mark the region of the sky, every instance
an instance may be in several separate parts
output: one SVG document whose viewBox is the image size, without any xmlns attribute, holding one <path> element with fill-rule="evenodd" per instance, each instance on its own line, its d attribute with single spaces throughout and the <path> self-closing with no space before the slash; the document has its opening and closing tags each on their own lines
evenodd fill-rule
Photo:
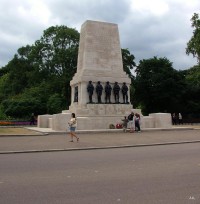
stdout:
<svg viewBox="0 0 200 204">
<path fill-rule="evenodd" d="M 40 39 L 44 31 L 51 26 L 64 25 L 70 28 L 75 28 L 79 33 L 82 24 L 87 20 L 101 21 L 118 24 L 121 48 L 128 48 L 130 52 L 134 55 L 136 64 L 138 64 L 140 60 L 152 58 L 156 56 L 160 58 L 166 57 L 169 61 L 173 63 L 173 67 L 178 70 L 188 69 L 197 64 L 197 60 L 191 55 L 187 56 L 185 50 L 188 42 L 191 38 L 193 34 L 193 29 L 191 26 L 191 19 L 193 14 L 199 12 L 200 8 L 200 1 L 198 0 L 120 0 L 0 0 L 0 67 L 4 66 L 11 60 L 17 52 L 18 48 L 28 45 L 33 45 L 35 41 Z"/>
</svg>

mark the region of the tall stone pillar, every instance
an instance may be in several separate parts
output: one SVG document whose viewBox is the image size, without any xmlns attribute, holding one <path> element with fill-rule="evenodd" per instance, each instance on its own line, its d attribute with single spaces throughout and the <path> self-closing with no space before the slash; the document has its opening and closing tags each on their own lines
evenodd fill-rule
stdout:
<svg viewBox="0 0 200 204">
<path fill-rule="evenodd" d="M 72 91 L 72 97 L 71 104 L 70 109 L 69 107 L 70 112 L 74 112 L 79 117 L 78 121 L 82 121 L 81 124 L 79 122 L 78 128 L 85 128 L 89 123 L 89 127 L 93 128 L 99 126 L 100 129 L 104 128 L 108 128 L 108 124 L 115 124 L 117 120 L 119 123 L 123 117 L 129 113 L 132 108 L 132 104 L 123 104 L 123 98 L 121 90 L 119 93 L 119 102 L 120 103 L 116 104 L 114 98 L 113 89 L 111 95 L 111 104 L 105 104 L 105 88 L 106 82 L 109 82 L 112 88 L 117 81 L 121 89 L 124 82 L 125 82 L 129 89 L 131 80 L 128 76 L 123 70 L 122 57 L 119 36 L 118 28 L 117 24 L 102 22 L 92 21 L 88 20 L 82 25 L 80 35 L 80 42 L 79 47 L 77 71 L 70 83 Z M 98 105 L 98 99 L 95 88 L 99 80 L 104 88 L 101 98 L 102 103 Z M 90 80 L 94 87 L 94 92 L 92 98 L 94 104 L 89 104 L 89 96 L 87 91 L 87 87 Z M 79 88 L 78 89 L 78 101 L 74 100 L 75 89 Z M 128 89 L 128 96 L 130 101 L 130 93 Z"/>
<path fill-rule="evenodd" d="M 107 81 L 109 81 L 112 87 L 116 81 L 121 87 L 124 81 L 129 88 L 131 81 L 130 79 L 123 70 L 122 58 L 121 51 L 118 28 L 117 24 L 101 22 L 93 21 L 88 20 L 82 25 L 80 35 L 80 41 L 79 48 L 78 61 L 77 72 L 70 83 L 72 89 L 72 93 L 74 93 L 74 89 L 78 86 L 78 102 L 74 102 L 72 99 L 71 107 L 77 106 L 79 107 L 85 106 L 89 101 L 87 90 L 87 85 L 90 80 L 96 88 L 97 81 L 100 81 L 104 88 Z M 96 92 L 94 91 L 93 97 L 95 104 L 97 101 Z M 121 92 L 120 93 L 120 102 L 124 101 L 123 100 Z M 104 93 L 102 96 L 102 100 L 104 103 L 105 99 Z M 112 93 L 111 98 L 112 102 L 114 102 L 114 98 Z"/>
</svg>

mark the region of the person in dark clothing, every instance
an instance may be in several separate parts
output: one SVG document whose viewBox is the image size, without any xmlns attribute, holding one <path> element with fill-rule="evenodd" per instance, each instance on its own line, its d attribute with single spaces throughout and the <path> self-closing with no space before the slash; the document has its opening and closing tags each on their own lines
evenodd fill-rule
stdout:
<svg viewBox="0 0 200 204">
<path fill-rule="evenodd" d="M 30 121 L 30 125 L 35 125 L 35 116 L 33 112 L 31 115 Z"/>
<path fill-rule="evenodd" d="M 110 84 L 108 83 L 110 82 L 106 82 L 105 91 L 106 96 L 105 97 L 105 103 L 108 103 L 106 102 L 111 103 L 110 97 L 111 95 L 112 88 Z"/>
<path fill-rule="evenodd" d="M 131 114 L 129 114 L 128 119 L 129 120 L 128 125 L 130 129 L 130 131 L 132 134 L 135 130 L 135 123 L 134 118 L 135 120 L 134 113 L 135 112 L 131 112 Z"/>
<path fill-rule="evenodd" d="M 96 91 L 97 95 L 98 103 L 102 103 L 101 98 L 103 87 L 104 86 L 102 86 L 100 81 L 98 81 L 96 87 Z"/>
<path fill-rule="evenodd" d="M 177 124 L 177 118 L 176 113 L 173 113 L 172 116 L 172 124 L 175 125 Z"/>
</svg>

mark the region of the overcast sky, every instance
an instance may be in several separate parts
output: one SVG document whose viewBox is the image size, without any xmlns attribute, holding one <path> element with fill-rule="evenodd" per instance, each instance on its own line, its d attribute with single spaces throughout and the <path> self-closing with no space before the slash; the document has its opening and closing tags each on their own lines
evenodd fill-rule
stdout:
<svg viewBox="0 0 200 204">
<path fill-rule="evenodd" d="M 193 30 L 190 19 L 194 13 L 199 13 L 200 7 L 200 0 L 113 0 L 0 0 L 0 67 L 6 65 L 13 57 L 16 52 L 17 54 L 17 49 L 28 44 L 31 45 L 42 36 L 44 30 L 51 26 L 60 25 L 65 25 L 71 28 L 74 28 L 80 32 L 81 25 L 87 20 L 93 20 L 114 23 L 118 24 L 120 36 L 121 48 L 127 48 L 135 57 L 136 64 L 143 59 L 148 59 L 155 56 L 159 57 L 165 57 L 171 61 L 175 69 L 187 69 L 197 64 L 196 59 L 185 54 L 185 48 L 192 35 Z"/>
</svg>

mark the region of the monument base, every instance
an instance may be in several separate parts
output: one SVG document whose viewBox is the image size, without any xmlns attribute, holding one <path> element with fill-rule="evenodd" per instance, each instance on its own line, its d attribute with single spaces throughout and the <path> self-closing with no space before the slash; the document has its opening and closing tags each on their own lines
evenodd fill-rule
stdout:
<svg viewBox="0 0 200 204">
<path fill-rule="evenodd" d="M 130 114 L 132 109 L 132 105 L 128 104 L 91 104 L 81 105 L 74 103 L 73 105 L 69 107 L 69 111 L 63 111 L 62 113 L 68 113 L 70 110 L 71 114 L 72 112 L 76 114 L 77 120 L 77 130 L 85 130 L 104 129 L 109 129 L 110 125 L 113 124 L 114 126 L 119 123 L 122 123 L 122 119 Z M 137 110 L 138 113 L 141 114 L 141 110 Z"/>
<path fill-rule="evenodd" d="M 76 114 L 77 120 L 77 130 L 102 130 L 109 129 L 111 124 L 112 125 L 116 126 L 116 124 L 122 123 L 122 119 L 124 119 L 124 116 L 128 116 L 132 111 L 141 115 L 141 129 L 154 128 L 172 128 L 171 118 L 171 114 L 167 113 L 153 113 L 148 116 L 143 116 L 140 109 L 132 109 L 132 105 L 126 104 L 87 104 L 84 106 L 79 106 L 75 104 L 69 108 L 71 110 L 65 110 L 58 114 L 50 115 L 42 115 L 38 117 L 38 127 L 43 128 L 50 128 L 56 131 L 66 131 L 68 127 L 68 121 L 70 120 L 72 111 Z"/>
</svg>

